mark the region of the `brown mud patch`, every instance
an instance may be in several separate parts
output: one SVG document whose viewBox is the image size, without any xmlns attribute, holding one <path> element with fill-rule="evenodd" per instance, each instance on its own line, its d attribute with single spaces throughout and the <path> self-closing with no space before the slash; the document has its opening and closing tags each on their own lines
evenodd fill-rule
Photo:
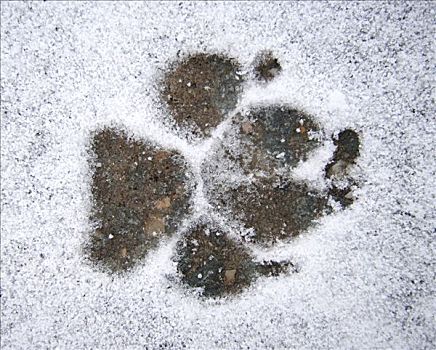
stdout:
<svg viewBox="0 0 436 350">
<path fill-rule="evenodd" d="M 246 242 L 263 246 L 270 246 L 278 241 L 292 239 L 316 224 L 320 217 L 332 212 L 331 198 L 345 207 L 353 203 L 353 189 L 358 185 L 349 173 L 360 154 L 360 139 L 358 134 L 350 129 L 343 130 L 334 141 L 336 148 L 331 161 L 323 168 L 327 189 L 324 193 L 312 188 L 308 183 L 293 181 L 292 170 L 301 162 L 305 162 L 326 137 L 314 117 L 295 108 L 284 105 L 272 105 L 251 108 L 246 112 L 232 115 L 229 128 L 215 144 L 213 150 L 201 166 L 205 195 L 214 209 L 228 218 L 227 224 L 241 235 L 230 235 L 227 228 L 212 222 L 204 217 L 195 223 L 178 241 L 176 255 L 177 269 L 185 286 L 199 288 L 204 297 L 219 297 L 240 293 L 261 276 L 276 276 L 289 271 L 297 272 L 296 267 L 289 261 L 256 261 Z M 90 219 L 96 228 L 85 249 L 90 260 L 112 273 L 123 272 L 135 266 L 163 239 L 175 233 L 183 219 L 191 215 L 192 176 L 180 154 L 174 151 L 160 149 L 152 144 L 131 139 L 122 132 L 107 128 L 93 135 L 91 148 L 94 155 L 92 184 L 91 188 L 94 201 Z M 164 77 L 161 95 L 177 125 L 197 137 L 207 137 L 236 107 L 245 77 L 241 75 L 237 61 L 223 55 L 202 53 L 190 56 L 172 66 Z M 280 63 L 271 52 L 263 52 L 256 58 L 254 70 L 256 79 L 267 82 L 279 75 L 282 69 Z"/>
<path fill-rule="evenodd" d="M 319 146 L 320 128 L 311 116 L 296 109 L 282 106 L 268 106 L 249 110 L 246 114 L 235 116 L 232 127 L 220 146 L 226 150 L 217 152 L 203 164 L 206 191 L 212 204 L 232 217 L 242 224 L 244 231 L 251 230 L 251 234 L 245 237 L 253 242 L 269 245 L 279 240 L 291 238 L 308 229 L 325 212 L 329 210 L 327 194 L 309 188 L 306 184 L 293 181 L 289 172 L 301 161 L 305 161 L 311 152 Z M 243 172 L 247 180 L 232 185 L 220 180 L 219 175 L 213 175 L 223 173 L 221 165 L 235 163 Z M 238 139 L 238 150 L 234 151 L 235 144 L 229 139 Z"/>
<path fill-rule="evenodd" d="M 221 229 L 210 223 L 197 223 L 179 243 L 177 248 L 178 270 L 182 277 L 182 281 L 191 287 L 201 288 L 201 294 L 207 297 L 217 297 L 241 292 L 260 276 L 275 276 L 288 271 L 296 271 L 294 265 L 289 262 L 284 263 L 271 261 L 255 262 L 249 250 L 239 243 L 232 239 Z"/>
<path fill-rule="evenodd" d="M 147 254 L 150 249 L 156 246 L 159 240 L 174 233 L 182 217 L 189 213 L 189 199 L 191 190 L 188 185 L 188 171 L 183 160 L 177 152 L 158 149 L 153 145 L 130 139 L 122 132 L 111 129 L 104 129 L 93 136 L 91 148 L 95 155 L 94 170 L 91 189 L 94 200 L 94 205 L 90 219 L 97 227 L 91 235 L 87 250 L 90 260 L 114 272 L 124 271 L 132 267 Z"/>
<path fill-rule="evenodd" d="M 265 245 L 270 245 L 278 241 L 292 238 L 305 231 L 316 224 L 316 220 L 331 209 L 328 204 L 328 195 L 309 188 L 306 184 L 290 181 L 282 182 L 278 179 L 264 178 L 250 184 L 242 185 L 229 192 L 224 192 L 222 196 L 217 196 L 213 202 L 242 224 L 246 232 L 251 232 L 244 238 L 248 241 Z"/>
<path fill-rule="evenodd" d="M 191 56 L 179 63 L 166 74 L 163 84 L 162 98 L 166 102 L 173 117 L 179 126 L 187 128 L 197 135 L 206 136 L 220 123 L 224 120 L 226 114 L 235 108 L 241 91 L 243 78 L 239 71 L 240 67 L 236 60 L 220 55 L 213 54 L 209 55 L 204 53 Z"/>
</svg>

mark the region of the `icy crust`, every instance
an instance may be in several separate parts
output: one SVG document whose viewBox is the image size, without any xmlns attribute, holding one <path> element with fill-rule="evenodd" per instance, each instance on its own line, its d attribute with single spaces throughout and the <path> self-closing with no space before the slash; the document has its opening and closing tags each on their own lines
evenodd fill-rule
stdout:
<svg viewBox="0 0 436 350">
<path fill-rule="evenodd" d="M 2 3 L 1 20 L 2 133 L 1 142 L 2 201 L 1 220 L 1 347 L 7 349 L 52 348 L 293 348 L 309 349 L 316 348 L 435 348 L 434 226 L 434 165 L 435 111 L 432 93 L 434 11 L 430 3 L 244 3 L 71 3 Z M 159 94 L 152 85 L 179 52 L 220 52 L 236 58 L 246 68 L 266 45 L 277 54 L 283 71 L 269 84 L 248 83 L 239 107 L 260 103 L 288 103 L 316 117 L 328 136 L 350 127 L 361 134 L 361 155 L 353 176 L 365 182 L 355 193 L 359 199 L 348 209 L 322 218 L 318 225 L 289 244 L 255 250 L 258 260 L 271 258 L 296 261 L 301 272 L 273 278 L 261 278 L 236 299 L 205 302 L 168 279 L 178 267 L 172 259 L 177 239 L 165 241 L 127 276 L 120 278 L 96 271 L 83 261 L 82 246 L 92 229 L 87 221 L 91 206 L 92 173 L 86 148 L 91 131 L 115 122 L 122 125 L 139 140 L 149 140 L 178 151 L 195 165 L 211 155 L 212 143 L 204 142 L 193 146 L 161 126 L 168 114 L 155 103 Z M 328 164 L 334 153 L 334 143 L 329 143 L 318 153 L 294 171 L 299 176 L 315 173 L 314 183 L 324 176 L 324 166 L 318 167 L 319 159 Z"/>
</svg>

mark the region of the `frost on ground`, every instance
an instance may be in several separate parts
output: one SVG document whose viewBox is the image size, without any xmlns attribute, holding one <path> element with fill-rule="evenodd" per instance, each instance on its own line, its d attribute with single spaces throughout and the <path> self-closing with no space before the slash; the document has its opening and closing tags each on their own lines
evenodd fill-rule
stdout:
<svg viewBox="0 0 436 350">
<path fill-rule="evenodd" d="M 1 247 L 1 348 L 269 348 L 435 348 L 434 172 L 435 130 L 432 87 L 434 71 L 434 6 L 430 3 L 179 3 L 14 3 L 1 3 L 1 170 L 2 174 Z M 299 213 L 301 201 L 319 210 L 302 223 L 304 228 L 286 239 L 255 235 Z M 285 137 L 293 128 L 300 137 L 313 129 L 303 149 Z M 221 268 L 220 278 L 201 283 L 213 270 Z M 99 201 L 114 211 L 99 212 Z M 260 212 L 264 226 L 256 229 Z M 204 76 L 202 66 L 214 67 Z M 106 222 L 103 232 L 95 224 Z M 103 184 L 96 193 L 95 183 Z"/>
</svg>

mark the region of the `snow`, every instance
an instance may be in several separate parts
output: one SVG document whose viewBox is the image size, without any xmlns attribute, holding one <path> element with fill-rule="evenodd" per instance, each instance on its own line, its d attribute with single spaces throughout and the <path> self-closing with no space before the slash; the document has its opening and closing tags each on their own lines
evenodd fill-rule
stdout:
<svg viewBox="0 0 436 350">
<path fill-rule="evenodd" d="M 348 106 L 346 101 L 346 97 L 341 91 L 337 90 L 334 90 L 330 93 L 329 98 L 328 107 L 332 110 L 348 109 L 347 108 Z"/>
<path fill-rule="evenodd" d="M 334 348 L 343 349 L 358 348 L 429 349 L 435 347 L 435 200 L 434 43 L 434 5 L 430 2 L 374 3 L 278 2 L 274 3 L 186 2 L 75 2 L 1 2 L 1 205 L 1 348 L 6 349 L 58 348 L 214 348 Z M 356 174 L 362 184 L 355 194 L 358 198 L 351 208 L 323 218 L 319 225 L 293 242 L 257 252 L 258 257 L 290 258 L 298 265 L 300 273 L 258 280 L 247 292 L 228 300 L 201 300 L 173 282 L 175 267 L 172 257 L 177 237 L 162 243 L 140 266 L 123 278 L 106 275 L 85 262 L 81 251 L 91 229 L 88 219 L 90 205 L 90 174 L 87 149 L 92 131 L 104 126 L 117 125 L 139 139 L 148 139 L 163 146 L 180 150 L 195 170 L 210 153 L 225 128 L 225 123 L 207 140 L 192 144 L 173 129 L 159 98 L 159 83 L 170 63 L 193 52 L 219 52 L 237 58 L 248 74 L 256 55 L 267 48 L 276 54 L 284 70 L 269 84 L 248 82 L 237 109 L 279 103 L 295 106 L 314 116 L 328 136 L 350 127 L 362 134 L 362 148 Z M 321 169 L 316 166 L 334 150 L 328 141 L 309 161 L 296 169 L 294 174 L 319 184 Z M 208 208 L 199 185 L 195 197 L 198 214 Z"/>
</svg>

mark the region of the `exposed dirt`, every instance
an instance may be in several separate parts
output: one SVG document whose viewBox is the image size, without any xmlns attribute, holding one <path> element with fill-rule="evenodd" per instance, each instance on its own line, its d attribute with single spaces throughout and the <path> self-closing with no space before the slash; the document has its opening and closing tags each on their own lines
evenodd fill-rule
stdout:
<svg viewBox="0 0 436 350">
<path fill-rule="evenodd" d="M 284 167 L 288 168 L 296 166 L 298 162 L 306 160 L 309 153 L 319 145 L 319 141 L 317 135 L 320 129 L 319 127 L 310 116 L 296 109 L 280 106 L 270 106 L 252 109 L 244 116 L 238 115 L 235 119 L 235 125 L 238 125 L 240 129 L 240 138 L 244 141 L 247 146 L 242 152 L 243 160 L 241 164 L 247 173 L 255 173 L 262 171 L 270 175 L 276 174 L 277 170 Z"/>
<path fill-rule="evenodd" d="M 189 57 L 183 61 L 176 64 L 165 76 L 162 99 L 166 101 L 173 117 L 180 126 L 186 127 L 195 134 L 206 137 L 219 123 L 223 121 L 226 114 L 235 108 L 239 94 L 242 90 L 241 85 L 243 78 L 239 71 L 239 64 L 233 59 L 220 55 L 197 54 Z"/>
<path fill-rule="evenodd" d="M 92 181 L 92 193 L 95 203 L 90 219 L 99 226 L 92 234 L 89 244 L 86 249 L 91 260 L 113 272 L 126 271 L 146 255 L 150 248 L 154 247 L 160 239 L 174 232 L 183 216 L 189 214 L 189 199 L 191 191 L 187 184 L 188 171 L 183 160 L 176 152 L 160 150 L 151 145 L 130 139 L 122 132 L 111 129 L 105 129 L 93 135 L 92 150 L 96 157 L 94 173 Z"/>
<path fill-rule="evenodd" d="M 257 56 L 255 63 L 255 67 L 254 68 L 256 79 L 267 82 L 270 81 L 280 74 L 282 70 L 282 68 L 277 58 L 276 59 L 271 51 L 266 51 Z"/>
<path fill-rule="evenodd" d="M 324 167 L 329 189 L 325 193 L 312 189 L 306 183 L 292 181 L 291 170 L 307 158 L 320 144 L 323 132 L 312 117 L 292 107 L 274 105 L 265 107 L 256 107 L 243 114 L 233 115 L 229 129 L 215 145 L 214 153 L 205 160 L 201 168 L 206 196 L 217 211 L 228 216 L 233 227 L 239 226 L 241 236 L 239 240 L 232 239 L 223 228 L 203 217 L 183 237 L 177 244 L 177 268 L 185 285 L 201 289 L 201 293 L 207 297 L 218 297 L 241 292 L 260 276 L 276 276 L 287 271 L 297 271 L 291 262 L 256 262 L 248 248 L 243 245 L 245 241 L 266 246 L 294 237 L 314 225 L 319 217 L 330 212 L 329 198 L 333 198 L 346 207 L 353 202 L 352 189 L 356 184 L 349 175 L 349 170 L 359 155 L 360 140 L 358 134 L 350 129 L 342 131 L 334 141 L 336 148 L 332 160 Z M 95 204 L 90 218 L 97 226 L 86 249 L 91 260 L 112 272 L 126 271 L 142 259 L 162 238 L 167 237 L 176 231 L 181 220 L 190 213 L 190 198 L 192 191 L 188 184 L 190 173 L 178 152 L 161 150 L 150 144 L 129 139 L 124 133 L 111 129 L 104 129 L 93 136 L 92 147 L 95 157 L 92 191 Z M 163 81 L 162 96 L 177 124 L 198 136 L 205 137 L 235 108 L 242 85 L 243 78 L 238 71 L 240 67 L 235 60 L 216 54 L 196 54 L 174 65 Z M 281 65 L 271 52 L 265 52 L 258 57 L 255 68 L 256 78 L 268 82 L 280 73 Z"/>
<path fill-rule="evenodd" d="M 350 129 L 346 129 L 338 134 L 338 138 L 333 141 L 336 147 L 332 160 L 326 165 L 325 170 L 326 177 L 332 180 L 329 194 L 344 207 L 351 205 L 354 200 L 352 193 L 352 187 L 356 185 L 355 181 L 349 177 L 349 169 L 355 164 L 355 160 L 360 156 L 360 139 L 358 134 L 354 131 Z"/>
<path fill-rule="evenodd" d="M 308 188 L 306 184 L 293 182 L 289 180 L 283 182 L 276 178 L 259 178 L 254 182 L 239 186 L 230 191 L 218 191 L 213 203 L 229 213 L 244 225 L 245 229 L 255 230 L 246 239 L 252 242 L 270 245 L 280 240 L 285 240 L 293 237 L 306 230 L 315 223 L 315 220 L 330 210 L 328 203 L 328 197 L 324 194 Z"/>
<path fill-rule="evenodd" d="M 267 262 L 262 263 L 254 262 L 250 253 L 246 248 L 232 239 L 228 238 L 227 234 L 215 225 L 210 223 L 198 223 L 179 243 L 178 248 L 178 270 L 182 276 L 182 281 L 192 287 L 202 288 L 202 295 L 209 297 L 211 296 L 215 297 L 240 292 L 254 280 L 260 276 L 276 276 L 282 273 L 290 270 L 295 271 L 295 267 L 291 263 Z"/>
<path fill-rule="evenodd" d="M 359 135 L 354 131 L 350 129 L 346 129 L 338 134 L 338 138 L 334 140 L 334 144 L 336 145 L 336 149 L 334 153 L 332 161 L 327 164 L 326 169 L 326 176 L 330 178 L 337 176 L 344 175 L 345 167 L 352 165 L 360 154 L 360 142 Z"/>
<path fill-rule="evenodd" d="M 306 160 L 311 151 L 319 145 L 318 134 L 321 130 L 311 117 L 296 109 L 279 106 L 270 106 L 250 110 L 245 116 L 238 115 L 233 119 L 234 126 L 222 141 L 222 148 L 235 148 L 234 144 L 226 138 L 238 138 L 241 142 L 239 151 L 217 152 L 216 156 L 225 159 L 211 158 L 204 163 L 204 172 L 210 174 L 223 172 L 219 167 L 229 162 L 236 162 L 243 170 L 250 180 L 232 186 L 219 180 L 219 176 L 204 177 L 206 190 L 214 206 L 223 210 L 243 224 L 246 229 L 255 230 L 249 237 L 251 241 L 269 245 L 277 241 L 295 236 L 306 229 L 329 208 L 327 195 L 308 188 L 305 184 L 293 182 L 289 177 L 290 170 L 300 162 Z"/>
<path fill-rule="evenodd" d="M 216 227 L 210 225 L 200 224 L 193 229 L 184 239 L 179 246 L 179 251 L 180 259 L 178 265 L 179 272 L 181 272 L 183 281 L 192 287 L 203 287 L 205 296 L 219 295 L 240 289 L 249 285 L 252 278 L 250 271 L 251 257 L 246 249 L 231 239 L 227 238 L 227 235 Z"/>
<path fill-rule="evenodd" d="M 305 161 L 310 153 L 319 146 L 320 128 L 312 118 L 305 113 L 289 107 L 277 106 L 270 106 L 266 107 L 254 108 L 243 115 L 237 114 L 232 121 L 232 125 L 217 145 L 214 154 L 206 159 L 202 166 L 202 171 L 206 185 L 206 191 L 213 197 L 215 192 L 213 188 L 222 181 L 222 176 L 238 168 L 247 176 L 257 177 L 271 177 L 284 176 L 301 161 Z"/>
</svg>

